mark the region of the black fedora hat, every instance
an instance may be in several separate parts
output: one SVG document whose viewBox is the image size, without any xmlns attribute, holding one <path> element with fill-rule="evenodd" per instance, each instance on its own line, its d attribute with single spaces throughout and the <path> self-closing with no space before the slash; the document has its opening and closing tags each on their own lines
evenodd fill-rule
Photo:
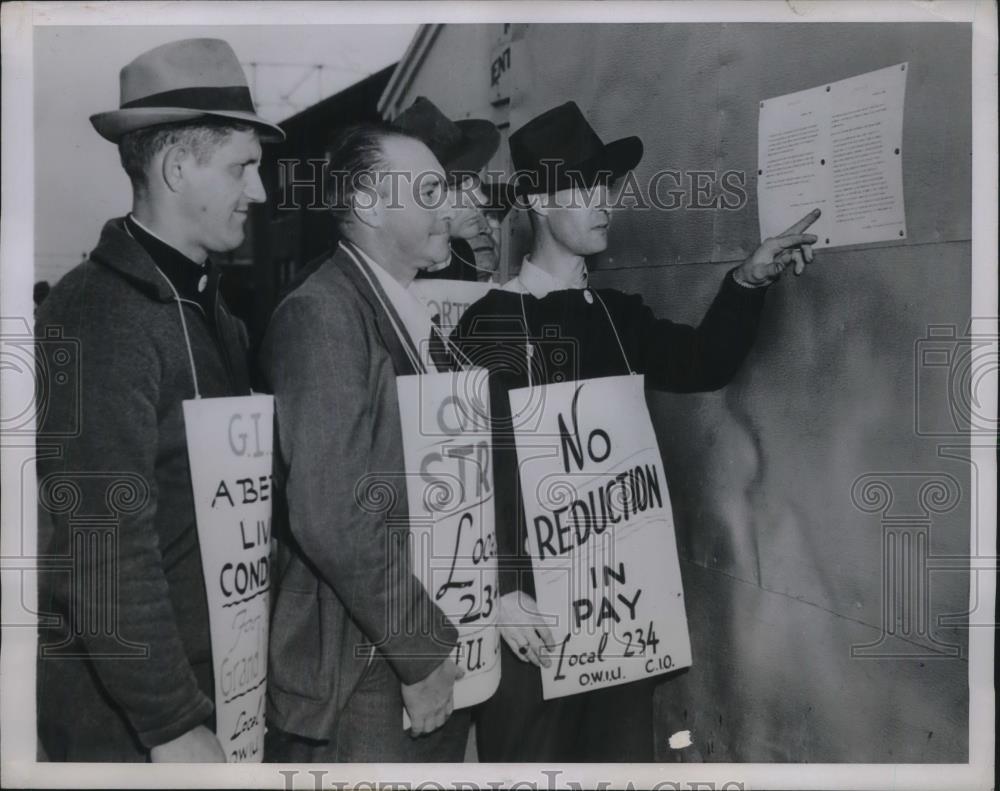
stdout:
<svg viewBox="0 0 1000 791">
<path fill-rule="evenodd" d="M 394 125 L 425 143 L 435 155 L 450 178 L 463 174 L 478 173 L 489 161 L 500 146 L 500 132 L 494 123 L 483 119 L 450 120 L 426 97 L 420 96 L 393 121 Z"/>
<path fill-rule="evenodd" d="M 532 194 L 549 194 L 576 186 L 587 187 L 622 176 L 637 165 L 643 155 L 643 144 L 639 137 L 631 136 L 604 143 L 588 122 L 575 102 L 569 101 L 540 114 L 510 135 L 509 142 L 517 195 L 522 196 Z"/>
</svg>

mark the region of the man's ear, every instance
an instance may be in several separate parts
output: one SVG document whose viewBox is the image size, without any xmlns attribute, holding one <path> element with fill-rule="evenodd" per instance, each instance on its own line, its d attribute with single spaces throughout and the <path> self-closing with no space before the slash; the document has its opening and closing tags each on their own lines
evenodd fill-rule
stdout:
<svg viewBox="0 0 1000 791">
<path fill-rule="evenodd" d="M 169 190 L 173 192 L 178 192 L 182 189 L 185 178 L 185 170 L 192 154 L 187 147 L 181 144 L 176 144 L 167 147 L 160 162 L 160 175 Z"/>
</svg>

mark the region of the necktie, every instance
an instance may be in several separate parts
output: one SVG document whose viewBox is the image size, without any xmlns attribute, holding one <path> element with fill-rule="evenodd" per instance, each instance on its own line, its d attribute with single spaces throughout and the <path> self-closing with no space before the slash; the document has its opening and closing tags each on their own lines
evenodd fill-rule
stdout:
<svg viewBox="0 0 1000 791">
<path fill-rule="evenodd" d="M 431 359 L 439 371 L 449 371 L 454 369 L 454 364 L 442 334 L 439 314 L 434 314 L 431 320 L 432 326 L 429 343 L 429 351 Z"/>
</svg>

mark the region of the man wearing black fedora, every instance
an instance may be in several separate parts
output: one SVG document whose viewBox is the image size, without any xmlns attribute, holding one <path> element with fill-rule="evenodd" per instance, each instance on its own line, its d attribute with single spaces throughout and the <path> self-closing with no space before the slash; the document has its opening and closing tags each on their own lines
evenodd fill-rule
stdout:
<svg viewBox="0 0 1000 791">
<path fill-rule="evenodd" d="M 494 123 L 484 119 L 449 120 L 428 98 L 420 96 L 394 120 L 394 125 L 422 140 L 433 152 L 444 169 L 449 182 L 449 199 L 453 204 L 454 215 L 451 222 L 450 258 L 416 274 L 419 279 L 487 280 L 496 270 L 498 263 L 498 239 L 500 223 L 513 203 L 513 194 L 508 183 L 484 179 L 484 170 L 500 145 L 500 132 Z"/>
<path fill-rule="evenodd" d="M 228 43 L 215 39 L 189 39 L 164 44 L 138 56 L 120 71 L 120 108 L 90 117 L 96 132 L 117 146 L 134 195 L 130 214 L 107 222 L 90 257 L 63 277 L 37 311 L 37 338 L 60 335 L 75 344 L 81 359 L 71 382 L 50 392 L 38 429 L 39 461 L 39 553 L 59 567 L 39 574 L 38 731 L 41 755 L 53 761 L 223 762 L 227 759 L 213 731 L 214 688 L 206 590 L 198 541 L 182 406 L 185 399 L 249 394 L 246 331 L 225 305 L 210 254 L 234 249 L 243 242 L 249 205 L 266 199 L 259 173 L 262 140 L 283 139 L 283 131 L 256 114 L 243 70 Z"/>
<path fill-rule="evenodd" d="M 498 692 L 482 706 L 477 719 L 478 756 L 485 761 L 648 762 L 653 760 L 653 695 L 656 677 L 544 701 L 538 665 L 548 665 L 554 638 L 537 611 L 530 560 L 526 551 L 526 531 L 508 391 L 524 386 L 636 373 L 644 374 L 647 387 L 662 391 L 693 392 L 720 389 L 734 376 L 753 343 L 767 288 L 791 264 L 798 275 L 812 258 L 813 236 L 803 232 L 819 214 L 812 212 L 782 235 L 764 241 L 744 263 L 728 271 L 711 306 L 697 329 L 656 318 L 640 296 L 589 287 L 586 257 L 606 249 L 612 213 L 609 186 L 636 166 L 644 153 L 641 140 L 635 136 L 604 143 L 572 101 L 537 116 L 511 135 L 509 142 L 520 207 L 528 211 L 533 232 L 532 248 L 516 278 L 467 309 L 452 337 L 466 355 L 490 370 L 501 597 L 502 675 Z M 550 340 L 556 328 L 559 342 Z"/>
</svg>

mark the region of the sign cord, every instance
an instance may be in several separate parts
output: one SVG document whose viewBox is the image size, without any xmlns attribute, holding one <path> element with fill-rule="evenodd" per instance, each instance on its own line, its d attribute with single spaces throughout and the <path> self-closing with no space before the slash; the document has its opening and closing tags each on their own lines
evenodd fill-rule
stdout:
<svg viewBox="0 0 1000 791">
<path fill-rule="evenodd" d="M 624 349 L 614 322 L 608 309 L 604 301 L 596 289 L 590 289 L 601 304 L 604 310 L 617 342 L 626 366 L 631 376 L 636 373 L 632 367 Z"/>
<path fill-rule="evenodd" d="M 402 328 L 398 326 L 392 312 L 385 303 L 379 290 L 373 281 L 371 276 L 359 258 L 350 248 L 341 242 L 339 246 L 347 252 L 365 277 L 383 308 L 399 338 L 401 343 L 415 370 L 421 373 L 427 373 L 426 368 L 423 363 L 410 347 L 406 340 L 412 341 Z"/>
<path fill-rule="evenodd" d="M 156 270 L 165 281 L 172 292 L 178 309 L 191 369 L 196 400 L 201 398 L 197 374 L 189 335 L 181 299 L 174 285 L 170 280 L 154 262 L 153 265 Z M 134 237 L 126 224 L 125 229 L 126 233 L 134 240 Z"/>
</svg>

